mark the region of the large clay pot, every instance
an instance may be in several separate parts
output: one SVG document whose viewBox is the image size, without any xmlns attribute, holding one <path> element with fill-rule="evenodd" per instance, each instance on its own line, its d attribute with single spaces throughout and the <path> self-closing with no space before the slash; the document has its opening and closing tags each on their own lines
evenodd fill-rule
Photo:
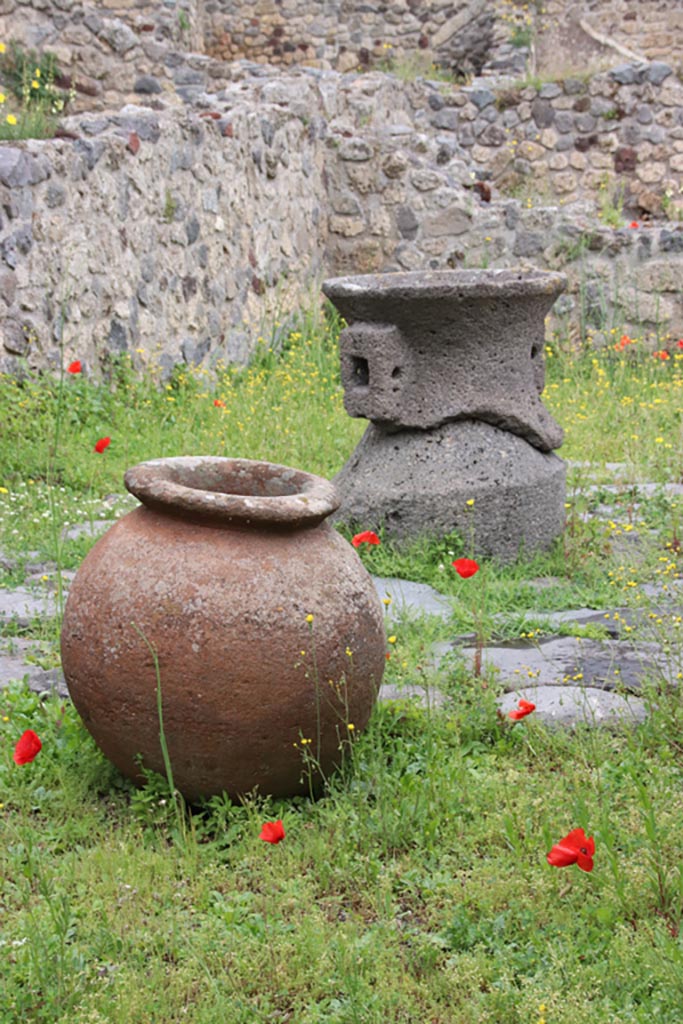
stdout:
<svg viewBox="0 0 683 1024">
<path fill-rule="evenodd" d="M 144 503 L 108 530 L 85 559 L 72 585 L 65 612 L 62 636 L 63 668 L 74 703 L 98 745 L 122 772 L 139 782 L 140 764 L 163 773 L 153 648 L 158 657 L 165 733 L 176 787 L 190 800 L 224 791 L 236 798 L 254 790 L 282 797 L 309 790 L 307 763 L 318 762 L 323 774 L 313 773 L 316 786 L 341 759 L 341 747 L 368 722 L 386 660 L 382 607 L 371 580 L 352 547 L 325 520 L 339 505 L 333 485 L 321 478 L 271 463 L 219 458 L 171 458 L 143 463 L 126 472 L 126 487 Z"/>
</svg>

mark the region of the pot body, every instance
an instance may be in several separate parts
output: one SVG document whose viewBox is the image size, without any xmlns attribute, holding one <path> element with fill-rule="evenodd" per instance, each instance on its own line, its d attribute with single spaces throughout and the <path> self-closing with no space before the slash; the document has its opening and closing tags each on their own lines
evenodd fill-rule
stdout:
<svg viewBox="0 0 683 1024">
<path fill-rule="evenodd" d="M 260 502 L 278 505 L 278 493 L 252 499 L 241 482 L 242 493 L 228 500 L 248 503 L 253 514 L 217 516 L 156 499 L 128 514 L 99 540 L 79 569 L 66 604 L 62 636 L 62 665 L 73 701 L 98 745 L 123 773 L 140 782 L 140 764 L 163 774 L 157 695 L 156 653 L 161 687 L 163 727 L 176 786 L 189 801 L 224 791 L 236 798 L 255 790 L 281 797 L 307 791 L 335 768 L 350 737 L 368 723 L 386 659 L 382 607 L 370 578 L 352 547 L 317 513 L 304 522 L 270 521 L 252 508 Z M 271 481 L 281 467 L 252 463 L 268 467 Z M 212 463 L 234 464 L 238 460 L 204 460 Z M 158 460 L 157 466 L 184 460 Z M 195 477 L 189 490 L 201 490 Z M 209 495 L 218 493 L 214 479 Z"/>
</svg>

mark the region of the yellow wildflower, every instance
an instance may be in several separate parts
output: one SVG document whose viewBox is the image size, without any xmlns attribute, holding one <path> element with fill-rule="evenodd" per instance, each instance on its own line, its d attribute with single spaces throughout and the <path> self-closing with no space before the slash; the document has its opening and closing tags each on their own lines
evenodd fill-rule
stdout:
<svg viewBox="0 0 683 1024">
<path fill-rule="evenodd" d="M 4 43 L 0 42 L 0 54 L 2 54 L 6 52 L 6 46 Z"/>
<path fill-rule="evenodd" d="M 15 116 L 11 114 L 7 115 L 6 120 L 9 125 L 13 126 L 17 124 L 17 120 Z"/>
<path fill-rule="evenodd" d="M 40 85 L 40 83 L 35 79 L 33 79 L 31 83 L 31 87 L 34 89 L 39 89 Z"/>
</svg>

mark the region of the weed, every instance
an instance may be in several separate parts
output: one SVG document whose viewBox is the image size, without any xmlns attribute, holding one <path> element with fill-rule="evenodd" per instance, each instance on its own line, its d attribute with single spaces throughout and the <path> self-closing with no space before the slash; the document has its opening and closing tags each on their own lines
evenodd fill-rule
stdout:
<svg viewBox="0 0 683 1024">
<path fill-rule="evenodd" d="M 509 40 L 513 46 L 521 48 L 529 47 L 533 41 L 534 33 L 532 26 L 528 25 L 515 25 L 512 30 Z"/>
<path fill-rule="evenodd" d="M 667 219 L 675 221 L 683 220 L 683 203 L 680 198 L 675 198 L 672 189 L 666 189 L 661 198 L 662 210 Z"/>
<path fill-rule="evenodd" d="M 19 103 L 16 113 L 10 111 L 0 124 L 0 139 L 48 138 L 53 136 L 57 127 L 58 119 L 74 96 L 73 90 L 60 89 L 56 84 L 61 78 L 55 55 L 47 51 L 41 54 L 31 50 L 25 50 L 17 41 L 11 41 L 0 56 L 0 75 L 14 94 Z M 3 92 L 0 96 L 0 104 L 5 105 L 6 98 Z"/>
<path fill-rule="evenodd" d="M 178 202 L 174 197 L 168 188 L 165 193 L 165 196 L 163 212 L 163 218 L 166 223 L 172 223 L 175 218 L 178 207 Z"/>
<path fill-rule="evenodd" d="M 599 184 L 599 211 L 598 216 L 602 223 L 609 227 L 616 228 L 623 227 L 625 223 L 623 213 L 624 192 L 625 188 L 622 182 L 614 187 L 608 174 L 604 175 Z"/>
<path fill-rule="evenodd" d="M 449 84 L 454 84 L 454 77 L 452 71 L 434 62 L 433 56 L 428 53 L 418 51 L 400 55 L 388 54 L 379 61 L 377 65 L 378 70 L 391 74 L 406 82 L 422 79 Z"/>
</svg>

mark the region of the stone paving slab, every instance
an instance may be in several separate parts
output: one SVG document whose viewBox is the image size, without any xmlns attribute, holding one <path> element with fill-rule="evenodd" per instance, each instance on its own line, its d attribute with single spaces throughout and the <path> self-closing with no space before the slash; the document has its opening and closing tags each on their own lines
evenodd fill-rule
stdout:
<svg viewBox="0 0 683 1024">
<path fill-rule="evenodd" d="M 671 496 L 678 496 L 683 495 L 683 484 L 677 483 L 668 483 L 658 484 L 643 482 L 645 483 L 611 484 L 593 484 L 586 488 L 586 492 L 603 492 L 611 494 L 622 494 L 627 491 L 631 491 L 640 496 L 650 497 L 659 493 Z"/>
<path fill-rule="evenodd" d="M 423 614 L 437 616 L 445 620 L 451 617 L 452 611 L 450 600 L 428 585 L 395 578 L 372 577 L 380 599 L 391 598 L 392 602 L 387 608 L 387 619 L 393 620 L 403 613 L 415 616 Z"/>
<path fill-rule="evenodd" d="M 595 726 L 610 726 L 642 723 L 647 716 L 646 706 L 640 698 L 622 695 L 591 687 L 575 686 L 541 686 L 524 687 L 505 694 L 498 701 L 499 710 L 505 715 L 516 707 L 520 698 L 535 703 L 536 709 L 532 715 L 545 724 L 567 727 L 579 723 Z"/>
<path fill-rule="evenodd" d="M 116 523 L 116 520 L 106 519 L 108 520 L 95 520 L 76 524 L 63 530 L 62 535 L 62 540 L 75 540 L 83 536 L 98 537 Z"/>
<path fill-rule="evenodd" d="M 617 609 L 620 616 L 620 620 L 612 620 L 613 613 L 589 608 L 580 608 L 561 611 L 527 611 L 522 623 L 527 622 L 535 624 L 539 623 L 549 630 L 570 623 L 578 626 L 595 625 L 604 628 L 605 632 L 612 636 L 617 636 L 621 633 L 620 625 L 631 624 L 631 611 L 626 609 Z M 494 616 L 495 622 L 509 621 L 510 615 Z"/>
<path fill-rule="evenodd" d="M 422 707 L 435 708 L 442 706 L 447 698 L 436 686 L 428 687 L 409 684 L 401 686 L 393 684 L 383 684 L 380 688 L 378 695 L 378 700 L 387 702 L 391 701 L 410 700 L 416 698 Z"/>
<path fill-rule="evenodd" d="M 26 627 L 37 617 L 53 617 L 57 611 L 56 599 L 53 593 L 47 590 L 37 591 L 31 590 L 25 587 L 20 587 L 12 590 L 0 589 L 0 625 L 3 620 L 16 619 L 18 624 L 22 627 Z"/>
<path fill-rule="evenodd" d="M 522 641 L 487 646 L 483 651 L 482 664 L 484 674 L 494 671 L 506 691 L 514 690 L 532 680 L 536 685 L 565 687 L 573 684 L 605 690 L 625 689 L 631 692 L 641 692 L 644 683 L 659 680 L 674 684 L 676 673 L 657 644 L 609 640 L 600 641 L 571 637 L 561 637 L 538 641 L 534 646 Z M 465 660 L 474 660 L 475 647 L 465 647 L 460 649 Z"/>
<path fill-rule="evenodd" d="M 29 683 L 29 688 L 33 691 L 39 693 L 51 693 L 63 698 L 68 698 L 70 697 L 65 678 L 60 668 L 48 670 L 38 670 L 35 675 L 30 678 Z"/>
<path fill-rule="evenodd" d="M 68 689 L 61 669 L 54 669 L 46 670 L 34 664 L 26 663 L 20 653 L 15 654 L 1 653 L 0 658 L 0 689 L 12 682 L 19 682 L 26 681 L 29 688 L 36 693 L 55 692 L 62 697 L 68 697 Z"/>
<path fill-rule="evenodd" d="M 13 680 L 21 680 L 25 675 L 30 674 L 37 667 L 25 662 L 26 649 L 29 645 L 25 643 L 16 647 L 16 651 L 12 653 L 4 652 L 0 653 L 0 687 Z"/>
<path fill-rule="evenodd" d="M 484 671 L 496 671 L 505 690 L 498 703 L 503 714 L 515 707 L 520 696 L 537 704 L 536 717 L 547 723 L 568 726 L 581 722 L 598 725 L 642 721 L 646 715 L 645 703 L 636 696 L 644 681 L 658 675 L 673 683 L 677 666 L 669 665 L 658 644 L 616 640 L 625 625 L 641 622 L 651 609 L 618 609 L 619 617 L 595 609 L 581 608 L 556 612 L 528 611 L 527 619 L 544 623 L 551 629 L 561 624 L 599 625 L 610 637 L 603 641 L 572 637 L 547 637 L 535 643 L 520 641 L 486 646 L 483 655 Z M 53 616 L 56 612 L 54 565 L 36 563 L 29 568 L 36 588 L 24 586 L 11 590 L 0 590 L 0 624 L 10 619 L 25 627 L 37 617 Z M 380 599 L 391 597 L 386 614 L 388 623 L 402 616 L 434 615 L 447 622 L 452 613 L 451 600 L 428 585 L 395 578 L 373 578 Z M 61 669 L 45 670 L 23 661 L 31 642 L 20 639 L 13 641 L 13 650 L 0 653 L 0 687 L 12 680 L 25 678 L 34 692 L 55 692 L 61 697 L 69 696 Z M 383 685 L 378 696 L 381 701 L 418 700 L 421 705 L 435 708 L 446 703 L 447 697 L 436 687 Z M 643 586 L 641 590 L 662 604 L 656 611 L 671 613 L 673 600 L 682 598 L 683 580 L 668 580 L 666 592 L 660 584 Z M 436 667 L 449 653 L 461 653 L 465 659 L 475 659 L 472 635 L 433 646 Z M 62 573 L 62 585 L 66 591 L 75 573 Z M 629 691 L 628 697 L 613 691 L 617 688 Z"/>
</svg>

